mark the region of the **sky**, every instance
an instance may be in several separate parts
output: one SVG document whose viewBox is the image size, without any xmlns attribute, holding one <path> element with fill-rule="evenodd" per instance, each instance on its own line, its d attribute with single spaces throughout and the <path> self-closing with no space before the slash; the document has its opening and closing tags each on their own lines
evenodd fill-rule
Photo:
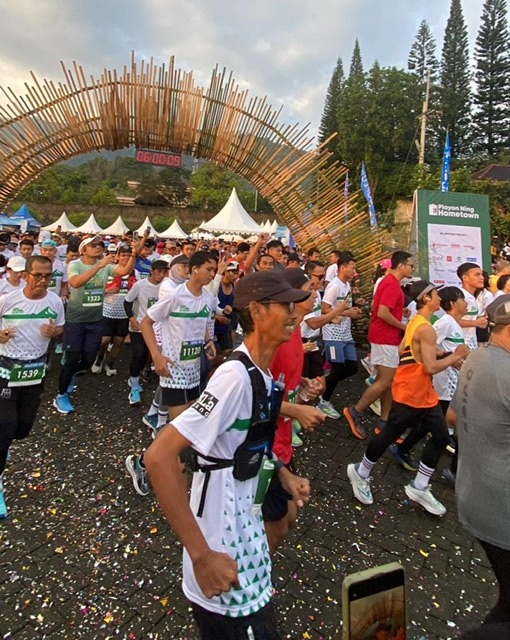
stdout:
<svg viewBox="0 0 510 640">
<path fill-rule="evenodd" d="M 156 62 L 166 62 L 174 54 L 177 67 L 193 71 L 197 81 L 206 85 L 216 64 L 229 70 L 242 88 L 259 97 L 267 96 L 269 103 L 278 108 L 283 105 L 282 121 L 305 125 L 309 123 L 312 135 L 317 133 L 328 84 L 337 59 L 341 56 L 345 69 L 349 68 L 355 37 L 359 39 L 364 66 L 368 69 L 376 58 L 382 66 L 406 67 L 408 54 L 420 23 L 425 18 L 435 36 L 439 58 L 449 11 L 450 0 L 256 0 L 44 0 L 3 0 L 0 27 L 0 85 L 22 93 L 31 70 L 41 79 L 63 80 L 60 60 L 69 65 L 74 61 L 82 65 L 87 75 L 99 75 L 104 68 L 121 69 L 130 63 L 132 49 L 139 59 L 154 57 Z M 482 11 L 483 0 L 461 0 L 472 50 Z M 0 103 L 6 102 L 0 94 Z"/>
</svg>

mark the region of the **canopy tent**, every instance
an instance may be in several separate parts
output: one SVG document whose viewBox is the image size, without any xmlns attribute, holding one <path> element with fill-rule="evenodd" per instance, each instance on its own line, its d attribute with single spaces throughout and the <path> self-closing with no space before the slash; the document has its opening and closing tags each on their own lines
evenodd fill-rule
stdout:
<svg viewBox="0 0 510 640">
<path fill-rule="evenodd" d="M 147 228 L 150 228 L 149 235 L 152 236 L 156 236 L 159 234 L 153 226 L 148 216 L 147 216 L 142 224 L 135 232 L 138 236 L 142 236 L 144 235 Z"/>
<path fill-rule="evenodd" d="M 169 238 L 184 239 L 190 237 L 183 230 L 178 223 L 177 219 L 174 219 L 173 223 L 164 231 L 158 234 L 159 237 L 165 238 Z"/>
<path fill-rule="evenodd" d="M 274 234 L 276 233 L 278 226 L 278 225 L 276 218 L 270 226 L 269 233 Z"/>
<path fill-rule="evenodd" d="M 266 220 L 266 222 L 262 224 L 262 231 L 266 233 L 270 233 L 271 225 L 270 221 L 268 220 Z"/>
<path fill-rule="evenodd" d="M 103 229 L 99 225 L 96 220 L 94 214 L 91 214 L 87 221 L 79 227 L 74 230 L 78 232 L 90 234 L 94 233 L 103 234 Z"/>
<path fill-rule="evenodd" d="M 43 225 L 33 217 L 28 208 L 24 203 L 10 218 L 10 224 L 14 226 L 20 227 L 22 231 L 26 231 L 29 228 L 39 228 Z"/>
<path fill-rule="evenodd" d="M 118 216 L 114 223 L 113 223 L 108 227 L 104 229 L 102 233 L 105 234 L 118 236 L 122 236 L 129 231 L 129 227 L 123 221 L 121 216 Z"/>
<path fill-rule="evenodd" d="M 193 234 L 198 233 L 201 228 L 207 223 L 205 222 L 207 221 L 203 220 L 200 225 L 199 225 L 191 230 L 192 235 Z"/>
<path fill-rule="evenodd" d="M 11 218 L 6 215 L 2 214 L 0 216 L 0 227 L 4 227 L 12 226 Z"/>
<path fill-rule="evenodd" d="M 250 216 L 240 202 L 234 187 L 228 201 L 219 213 L 201 227 L 204 230 L 215 233 L 242 234 L 246 234 L 261 233 L 261 228 Z"/>
<path fill-rule="evenodd" d="M 76 230 L 76 227 L 70 221 L 64 211 L 61 216 L 58 219 L 58 220 L 51 224 L 43 227 L 43 230 L 52 231 L 56 231 L 59 227 L 64 232 L 68 232 Z"/>
</svg>

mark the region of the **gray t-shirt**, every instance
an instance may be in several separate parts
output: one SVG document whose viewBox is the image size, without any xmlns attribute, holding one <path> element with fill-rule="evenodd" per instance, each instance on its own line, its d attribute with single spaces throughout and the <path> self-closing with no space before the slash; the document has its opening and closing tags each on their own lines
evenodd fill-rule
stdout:
<svg viewBox="0 0 510 640">
<path fill-rule="evenodd" d="M 83 323 L 101 321 L 103 316 L 103 304 L 106 284 L 109 276 L 113 274 L 116 268 L 116 264 L 109 264 L 98 271 L 84 286 L 76 288 L 69 285 L 69 289 L 70 293 L 66 313 L 66 322 L 73 323 Z M 78 259 L 68 264 L 68 279 L 81 274 L 95 267 L 94 266 L 84 264 L 82 260 Z"/>
<path fill-rule="evenodd" d="M 510 352 L 494 345 L 488 345 L 471 352 L 461 370 L 458 386 L 451 404 L 457 415 L 457 434 L 459 441 L 459 461 L 456 485 L 459 520 L 470 534 L 497 547 L 510 550 L 510 386 L 507 378 L 510 367 Z"/>
</svg>

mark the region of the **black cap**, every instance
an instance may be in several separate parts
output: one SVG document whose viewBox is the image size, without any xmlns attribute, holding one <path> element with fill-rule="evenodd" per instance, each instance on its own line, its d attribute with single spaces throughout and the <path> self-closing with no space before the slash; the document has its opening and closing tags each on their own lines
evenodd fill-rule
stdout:
<svg viewBox="0 0 510 640">
<path fill-rule="evenodd" d="M 304 284 L 309 281 L 309 279 L 302 269 L 298 267 L 289 267 L 291 268 L 286 268 L 284 272 L 281 272 L 282 277 L 294 288 L 301 289 Z"/>
<path fill-rule="evenodd" d="M 282 274 L 271 271 L 262 271 L 250 274 L 238 281 L 234 289 L 234 307 L 239 310 L 248 306 L 250 302 L 255 302 L 266 300 L 277 302 L 301 302 L 309 297 L 310 292 L 299 289 L 293 288 L 290 283 L 283 279 Z"/>
</svg>

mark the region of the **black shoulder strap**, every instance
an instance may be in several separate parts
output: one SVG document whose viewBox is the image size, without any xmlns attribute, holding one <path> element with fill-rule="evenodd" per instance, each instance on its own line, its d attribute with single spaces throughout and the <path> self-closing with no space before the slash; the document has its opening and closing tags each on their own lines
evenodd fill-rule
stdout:
<svg viewBox="0 0 510 640">
<path fill-rule="evenodd" d="M 253 395 L 252 416 L 252 421 L 262 421 L 270 419 L 270 396 L 268 396 L 267 389 L 264 379 L 260 371 L 247 355 L 243 352 L 238 350 L 232 352 L 226 359 L 226 361 L 236 360 L 242 362 L 246 369 L 250 377 Z"/>
</svg>

